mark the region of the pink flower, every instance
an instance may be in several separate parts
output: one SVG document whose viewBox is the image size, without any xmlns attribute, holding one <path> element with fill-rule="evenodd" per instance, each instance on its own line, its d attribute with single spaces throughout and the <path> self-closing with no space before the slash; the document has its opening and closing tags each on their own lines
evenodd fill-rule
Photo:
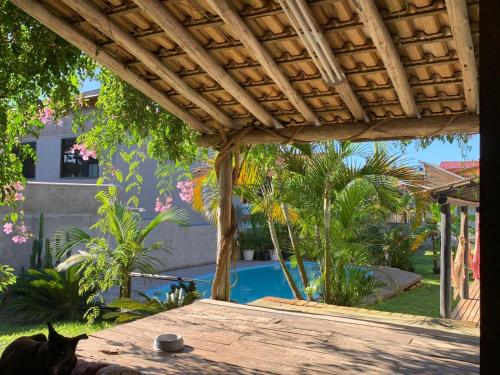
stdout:
<svg viewBox="0 0 500 375">
<path fill-rule="evenodd" d="M 267 175 L 269 177 L 273 177 L 274 176 L 274 172 L 272 170 L 268 170 Z"/>
<path fill-rule="evenodd" d="M 81 144 L 74 144 L 71 150 L 74 154 L 78 152 L 82 159 L 85 161 L 89 160 L 89 158 L 97 158 L 97 154 L 95 150 L 91 150 L 86 147 L 85 145 Z"/>
<path fill-rule="evenodd" d="M 12 233 L 13 229 L 13 223 L 8 222 L 4 224 L 3 229 L 3 230 L 5 234 L 9 234 Z"/>
<path fill-rule="evenodd" d="M 27 241 L 27 237 L 21 235 L 17 235 L 12 237 L 12 241 L 15 243 L 25 243 Z"/>
<path fill-rule="evenodd" d="M 23 201 L 25 198 L 23 194 L 21 193 L 15 193 L 14 196 L 14 201 Z"/>
<path fill-rule="evenodd" d="M 156 200 L 155 203 L 155 212 L 162 212 L 166 211 L 171 208 L 173 199 L 171 198 L 173 197 L 169 196 L 165 198 L 165 202 L 163 204 L 158 197 Z"/>
<path fill-rule="evenodd" d="M 191 181 L 180 181 L 177 183 L 177 187 L 180 191 L 179 196 L 183 202 L 189 202 L 193 199 L 194 189 L 194 183 Z"/>
<path fill-rule="evenodd" d="M 18 181 L 14 183 L 13 186 L 14 187 L 16 191 L 20 191 L 24 190 L 24 185 L 20 182 Z"/>
<path fill-rule="evenodd" d="M 39 118 L 41 122 L 45 125 L 51 121 L 53 117 L 54 113 L 54 110 L 48 107 L 44 107 L 40 112 L 39 114 Z"/>
</svg>

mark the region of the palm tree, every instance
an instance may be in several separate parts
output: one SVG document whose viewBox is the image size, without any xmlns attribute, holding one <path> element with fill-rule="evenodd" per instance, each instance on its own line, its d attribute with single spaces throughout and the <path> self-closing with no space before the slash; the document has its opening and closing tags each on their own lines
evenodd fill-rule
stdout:
<svg viewBox="0 0 500 375">
<path fill-rule="evenodd" d="M 261 184 L 253 186 L 241 186 L 237 189 L 241 196 L 249 200 L 252 204 L 252 213 L 262 212 L 265 214 L 270 234 L 274 247 L 277 252 L 279 262 L 288 284 L 295 298 L 301 300 L 303 299 L 300 292 L 295 283 L 286 265 L 276 231 L 275 222 L 277 219 L 284 222 L 283 212 L 277 198 L 275 189 L 271 180 L 267 179 Z"/>
<path fill-rule="evenodd" d="M 248 199 L 254 206 L 255 212 L 264 212 L 268 223 L 268 227 L 274 247 L 278 253 L 279 260 L 286 278 L 296 299 L 303 299 L 285 264 L 274 223 L 277 219 L 287 224 L 290 239 L 304 287 L 308 286 L 308 280 L 302 258 L 294 237 L 292 227 L 292 222 L 296 213 L 282 200 L 283 188 L 277 193 L 272 185 L 265 186 L 265 178 L 268 168 L 245 159 L 241 164 L 233 189 L 238 196 Z M 194 182 L 194 191 L 192 205 L 193 209 L 204 214 L 207 219 L 214 224 L 217 220 L 217 208 L 218 192 L 214 169 L 209 166 L 214 165 L 214 158 L 207 161 L 208 166 L 199 168 L 195 173 Z"/>
<path fill-rule="evenodd" d="M 185 226 L 188 216 L 184 211 L 172 208 L 160 213 L 144 226 L 141 224 L 142 219 L 138 213 L 131 210 L 113 196 L 105 192 L 100 192 L 96 197 L 102 204 L 98 212 L 101 217 L 97 223 L 89 229 L 96 230 L 103 236 L 95 237 L 79 228 L 69 227 L 55 234 L 52 247 L 58 260 L 69 253 L 74 249 L 80 246 L 86 248 L 70 256 L 57 266 L 57 270 L 64 270 L 79 264 L 79 272 L 84 272 L 83 289 L 94 287 L 98 285 L 101 290 L 106 290 L 115 285 L 120 286 L 120 298 L 130 298 L 131 292 L 131 272 L 138 271 L 145 273 L 156 273 L 161 262 L 151 253 L 157 250 L 166 250 L 160 240 L 146 246 L 145 242 L 149 234 L 160 224 L 166 222 L 173 222 Z"/>
<path fill-rule="evenodd" d="M 440 237 L 440 212 L 438 204 L 430 204 L 428 212 L 428 217 L 426 221 L 416 229 L 416 235 L 412 245 L 412 250 L 416 250 L 426 239 L 430 238 L 432 245 L 433 273 L 438 274 L 440 271 L 439 261 L 438 244 L 438 240 Z"/>
<path fill-rule="evenodd" d="M 420 177 L 415 171 L 400 161 L 400 156 L 389 156 L 383 149 L 378 147 L 370 154 L 366 154 L 360 146 L 347 142 L 333 142 L 321 144 L 312 157 L 302 158 L 303 162 L 297 165 L 296 171 L 302 174 L 302 186 L 306 189 L 303 194 L 314 197 L 321 197 L 322 202 L 323 262 L 324 295 L 326 303 L 332 303 L 333 299 L 331 286 L 333 281 L 332 276 L 332 261 L 335 257 L 331 235 L 332 227 L 332 210 L 345 190 L 349 189 L 351 185 L 361 181 L 368 187 L 381 205 L 391 208 L 396 207 L 396 199 L 400 194 L 398 180 L 415 187 L 419 183 Z M 356 162 L 360 158 L 364 163 Z"/>
</svg>

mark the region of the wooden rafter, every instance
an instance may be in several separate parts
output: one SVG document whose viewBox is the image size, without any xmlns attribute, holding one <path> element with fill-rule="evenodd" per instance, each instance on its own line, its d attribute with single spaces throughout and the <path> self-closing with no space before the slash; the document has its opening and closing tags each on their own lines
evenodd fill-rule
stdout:
<svg viewBox="0 0 500 375">
<path fill-rule="evenodd" d="M 226 127 L 231 128 L 235 128 L 233 120 L 213 103 L 198 93 L 179 77 L 176 73 L 169 69 L 166 65 L 126 32 L 114 21 L 104 15 L 101 10 L 87 0 L 62 0 L 65 4 L 76 11 L 102 32 L 117 42 L 133 55 L 141 60 L 146 66 L 157 74 L 178 92 L 200 108 L 207 112 L 217 121 Z"/>
<path fill-rule="evenodd" d="M 301 114 L 307 122 L 319 126 L 320 124 L 319 120 L 292 85 L 289 80 L 284 74 L 265 48 L 264 47 L 234 9 L 230 5 L 226 0 L 208 0 L 208 4 L 216 11 L 225 23 L 231 28 L 234 37 L 241 40 L 248 50 L 252 51 L 253 56 L 267 74 Z"/>
<path fill-rule="evenodd" d="M 466 103 L 468 112 L 476 114 L 479 110 L 479 93 L 478 74 L 474 52 L 474 48 L 467 10 L 467 3 L 463 0 L 446 0 L 446 4 L 451 28 L 455 41 L 457 53 L 460 63 L 462 73 Z"/>
<path fill-rule="evenodd" d="M 178 45 L 219 84 L 251 113 L 265 125 L 269 127 L 280 128 L 283 126 L 243 88 L 226 72 L 204 48 L 158 0 L 133 0 L 145 13 L 168 34 L 170 39 L 175 40 Z"/>
<path fill-rule="evenodd" d="M 434 2 L 427 6 L 415 8 L 411 5 L 406 9 L 398 12 L 393 12 L 383 16 L 384 23 L 391 23 L 425 17 L 436 16 L 446 13 L 446 9 L 441 2 Z M 364 25 L 357 18 L 353 20 L 343 21 L 333 17 L 322 28 L 326 35 L 347 31 L 361 29 Z M 284 12 L 277 3 L 269 8 L 247 11 L 240 15 L 243 20 L 250 20 L 263 17 L 275 16 Z M 189 20 L 182 23 L 185 28 L 194 30 L 206 27 L 219 25 L 222 21 L 218 16 L 210 16 L 209 18 L 197 20 Z M 134 5 L 127 5 L 127 8 L 120 7 L 105 14 L 112 18 L 116 18 L 128 14 L 133 14 L 141 9 Z M 152 29 L 143 31 L 138 35 L 138 39 L 147 39 L 165 35 L 163 30 Z M 322 0 L 309 2 L 310 5 L 320 5 L 324 3 L 334 2 L 339 0 Z M 474 1 L 468 1 L 468 7 L 478 6 L 480 2 Z M 297 37 L 293 30 L 290 30 L 286 37 L 293 38 Z M 286 36 L 279 36 L 274 40 L 282 40 Z M 84 20 L 80 22 L 77 21 L 76 24 L 82 24 L 88 21 Z M 172 2 L 167 0 L 162 3 Z M 258 38 L 262 42 L 266 40 Z M 269 2 L 274 4 L 274 1 Z M 113 44 L 113 41 L 108 44 Z"/>
<path fill-rule="evenodd" d="M 374 0 L 351 0 L 359 16 L 366 28 L 371 39 L 376 47 L 389 75 L 404 111 L 408 117 L 420 117 L 411 88 L 400 58 L 389 32 L 379 12 Z"/>
<path fill-rule="evenodd" d="M 309 6 L 302 0 L 296 2 L 288 2 L 284 0 L 279 0 L 282 8 L 292 6 L 286 13 L 289 18 L 297 33 L 301 27 L 305 27 L 311 30 L 311 41 L 309 41 L 309 37 L 307 33 L 303 34 L 301 38 L 316 66 L 318 70 L 323 71 L 323 78 L 330 84 L 335 84 L 335 88 L 354 117 L 354 119 L 368 121 L 368 117 L 365 112 L 354 92 L 342 69 L 338 63 L 335 56 Z M 300 20 L 294 21 L 294 18 L 297 14 L 303 18 L 303 22 L 302 26 Z M 316 51 L 313 51 L 314 47 L 313 44 L 316 45 Z"/>
<path fill-rule="evenodd" d="M 189 124 L 202 133 L 212 133 L 213 131 L 207 128 L 202 122 L 170 100 L 166 95 L 133 72 L 105 51 L 101 50 L 97 44 L 87 37 L 81 34 L 78 29 L 68 23 L 48 10 L 37 1 L 31 0 L 12 0 L 13 3 L 30 15 L 68 41 L 79 48 L 88 55 L 116 74 L 125 81 L 159 104 L 165 109 Z"/>
<path fill-rule="evenodd" d="M 401 118 L 373 121 L 367 124 L 358 122 L 352 123 L 342 123 L 328 126 L 314 127 L 307 126 L 301 127 L 290 127 L 274 131 L 256 129 L 246 132 L 244 136 L 238 139 L 239 145 L 263 144 L 311 143 L 330 140 L 375 141 L 409 139 L 416 136 L 424 137 L 448 134 L 457 134 L 461 133 L 472 134 L 477 133 L 479 129 L 479 115 L 460 115 L 458 116 L 439 116 L 427 118 Z M 219 135 L 215 134 L 200 137 L 199 142 L 201 146 L 213 147 L 222 143 Z"/>
</svg>

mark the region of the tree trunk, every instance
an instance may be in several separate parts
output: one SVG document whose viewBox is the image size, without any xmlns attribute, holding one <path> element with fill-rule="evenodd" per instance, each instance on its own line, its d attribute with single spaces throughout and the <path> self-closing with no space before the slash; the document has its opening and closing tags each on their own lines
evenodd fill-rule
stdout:
<svg viewBox="0 0 500 375">
<path fill-rule="evenodd" d="M 124 277 L 120 286 L 120 298 L 130 298 L 131 296 L 131 278 L 129 275 L 128 277 Z"/>
<path fill-rule="evenodd" d="M 235 228 L 233 224 L 232 215 L 232 151 L 223 151 L 218 155 L 216 163 L 216 168 L 220 195 L 218 204 L 217 227 L 217 260 L 216 269 L 212 285 L 211 298 L 217 300 L 230 301 L 230 266 Z"/>
<path fill-rule="evenodd" d="M 281 205 L 288 230 L 292 249 L 295 255 L 299 271 L 304 288 L 306 291 L 307 299 L 312 301 L 312 295 L 309 293 L 307 293 L 307 287 L 309 282 L 308 277 L 304 265 L 301 253 L 297 246 L 291 223 L 289 212 L 288 205 L 282 203 Z"/>
<path fill-rule="evenodd" d="M 330 248 L 330 232 L 331 210 L 331 192 L 329 187 L 327 186 L 324 193 L 324 200 L 323 204 L 324 218 L 324 238 L 325 242 L 324 249 L 324 259 L 323 263 L 324 269 L 324 276 L 325 280 L 324 289 L 325 303 L 332 303 L 332 298 L 330 285 L 331 283 L 331 274 L 332 270 Z"/>
<path fill-rule="evenodd" d="M 273 244 L 278 254 L 279 262 L 284 273 L 286 279 L 291 289 L 295 299 L 299 300 L 303 299 L 285 263 L 281 250 L 275 228 L 274 223 L 270 217 L 270 215 L 267 215 L 267 220 L 270 233 Z"/>
</svg>

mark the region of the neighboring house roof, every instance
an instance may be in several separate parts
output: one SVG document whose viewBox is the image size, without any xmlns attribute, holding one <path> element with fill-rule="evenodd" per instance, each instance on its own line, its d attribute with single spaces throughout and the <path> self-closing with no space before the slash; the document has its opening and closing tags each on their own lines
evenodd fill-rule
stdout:
<svg viewBox="0 0 500 375">
<path fill-rule="evenodd" d="M 454 173 L 450 171 L 426 162 L 420 161 L 420 162 L 424 167 L 424 185 L 427 189 L 432 188 L 446 184 L 463 180 L 463 177 Z"/>
<path fill-rule="evenodd" d="M 479 167 L 479 160 L 470 160 L 468 161 L 442 161 L 439 165 L 440 168 L 450 171 L 458 171 L 470 169 Z"/>
</svg>

